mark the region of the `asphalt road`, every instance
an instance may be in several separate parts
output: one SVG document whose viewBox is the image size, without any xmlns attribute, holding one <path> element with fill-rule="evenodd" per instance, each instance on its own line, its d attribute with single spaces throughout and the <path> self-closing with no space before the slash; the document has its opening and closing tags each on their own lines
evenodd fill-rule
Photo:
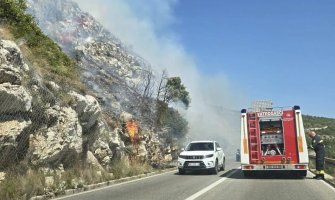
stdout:
<svg viewBox="0 0 335 200">
<path fill-rule="evenodd" d="M 324 182 L 312 179 L 312 174 L 308 174 L 307 178 L 303 179 L 296 179 L 284 174 L 280 174 L 273 176 L 268 175 L 255 178 L 244 178 L 237 162 L 227 160 L 226 165 L 226 170 L 216 175 L 210 175 L 206 173 L 188 173 L 185 175 L 180 175 L 175 171 L 129 182 L 110 186 L 77 194 L 59 198 L 57 199 L 76 200 L 111 200 L 129 200 L 133 199 L 140 200 L 148 200 L 152 199 L 157 200 L 180 200 L 185 199 L 189 200 L 196 199 L 216 200 L 220 199 L 237 200 L 290 200 L 335 200 L 335 189 Z"/>
</svg>

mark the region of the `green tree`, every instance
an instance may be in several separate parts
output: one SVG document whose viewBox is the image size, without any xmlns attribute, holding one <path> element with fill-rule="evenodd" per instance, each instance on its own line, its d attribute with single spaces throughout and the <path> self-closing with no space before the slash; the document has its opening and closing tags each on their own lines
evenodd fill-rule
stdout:
<svg viewBox="0 0 335 200">
<path fill-rule="evenodd" d="M 191 102 L 191 97 L 190 99 L 189 93 L 186 89 L 186 88 L 183 84 L 180 77 L 168 77 L 167 72 L 164 70 L 162 73 L 159 83 L 156 101 L 161 101 L 167 104 L 169 104 L 172 102 L 182 102 L 186 109 L 188 108 Z"/>
<path fill-rule="evenodd" d="M 176 138 L 181 139 L 179 138 L 184 138 L 188 131 L 188 122 L 177 110 L 170 108 L 168 108 L 166 115 L 166 124 L 169 129 L 169 131 L 170 135 Z"/>
<path fill-rule="evenodd" d="M 182 84 L 181 79 L 180 77 L 170 77 L 172 78 L 168 78 L 166 84 L 166 88 L 163 100 L 165 102 L 168 104 L 171 102 L 181 102 L 187 108 L 189 107 L 191 99 L 190 98 L 189 93 L 186 89 L 186 87 Z"/>
<path fill-rule="evenodd" d="M 169 107 L 169 104 L 173 102 L 180 102 L 184 105 L 187 110 L 190 105 L 191 99 L 189 93 L 186 89 L 182 82 L 180 77 L 168 77 L 167 72 L 163 71 L 159 82 L 156 100 L 156 128 L 160 128 L 165 127 L 169 129 L 168 133 L 170 138 L 176 137 L 177 138 L 181 138 L 187 134 L 188 128 L 188 123 L 183 117 L 176 109 Z"/>
</svg>

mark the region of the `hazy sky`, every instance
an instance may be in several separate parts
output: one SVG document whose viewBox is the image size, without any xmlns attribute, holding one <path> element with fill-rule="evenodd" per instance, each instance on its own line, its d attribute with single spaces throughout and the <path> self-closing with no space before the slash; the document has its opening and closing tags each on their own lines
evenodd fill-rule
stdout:
<svg viewBox="0 0 335 200">
<path fill-rule="evenodd" d="M 238 85 L 243 91 L 247 99 L 244 103 L 257 99 L 272 99 L 276 106 L 287 106 L 297 104 L 302 107 L 303 113 L 321 116 L 335 117 L 335 81 L 334 77 L 335 71 L 335 0 L 282 0 L 278 1 L 260 0 L 241 0 L 237 1 L 219 0 L 181 0 L 174 6 L 173 15 L 178 21 L 170 27 L 179 37 L 180 42 L 188 53 L 192 55 L 201 73 L 212 75 L 219 73 L 225 74 L 233 84 Z M 243 108 L 247 105 L 239 105 Z"/>
</svg>

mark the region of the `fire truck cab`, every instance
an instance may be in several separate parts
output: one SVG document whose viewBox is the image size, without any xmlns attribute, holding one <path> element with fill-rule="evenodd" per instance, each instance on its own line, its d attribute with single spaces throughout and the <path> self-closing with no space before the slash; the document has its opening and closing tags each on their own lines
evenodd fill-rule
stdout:
<svg viewBox="0 0 335 200">
<path fill-rule="evenodd" d="M 242 109 L 241 112 L 241 150 L 240 154 L 241 160 L 241 168 L 245 176 L 254 175 L 256 171 L 274 171 L 272 170 L 291 171 L 295 176 L 305 177 L 307 173 L 309 160 L 306 140 L 300 107 L 298 105 L 291 108 L 272 108 L 258 111 Z"/>
</svg>

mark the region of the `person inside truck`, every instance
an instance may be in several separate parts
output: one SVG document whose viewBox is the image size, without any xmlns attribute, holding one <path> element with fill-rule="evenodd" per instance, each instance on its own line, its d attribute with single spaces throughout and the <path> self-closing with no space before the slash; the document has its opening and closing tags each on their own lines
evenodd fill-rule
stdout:
<svg viewBox="0 0 335 200">
<path fill-rule="evenodd" d="M 314 150 L 316 154 L 316 176 L 312 177 L 318 180 L 324 179 L 324 172 L 325 154 L 325 146 L 321 137 L 313 131 L 309 131 L 308 134 L 311 139 L 312 139 L 312 143 L 311 148 L 314 149 Z"/>
<path fill-rule="evenodd" d="M 268 144 L 265 152 L 264 155 L 273 155 L 271 156 L 276 155 L 282 155 L 282 153 L 279 148 L 277 144 Z"/>
</svg>

